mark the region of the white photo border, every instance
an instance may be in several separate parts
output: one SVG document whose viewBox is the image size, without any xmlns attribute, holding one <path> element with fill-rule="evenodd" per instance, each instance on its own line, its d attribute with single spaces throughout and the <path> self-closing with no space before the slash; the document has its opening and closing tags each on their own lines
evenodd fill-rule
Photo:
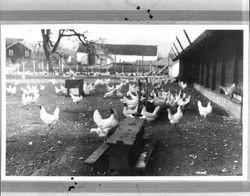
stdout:
<svg viewBox="0 0 250 196">
<path fill-rule="evenodd" d="M 114 186 L 119 189 L 120 185 L 125 188 L 127 186 L 133 190 L 137 190 L 137 186 L 138 184 L 146 190 L 151 191 L 150 187 L 145 186 L 149 183 L 153 183 L 151 186 L 153 191 L 162 186 L 160 190 L 164 190 L 164 187 L 171 191 L 176 191 L 184 189 L 188 192 L 194 190 L 196 193 L 196 190 L 210 190 L 212 191 L 218 189 L 217 182 L 222 185 L 222 190 L 227 190 L 226 187 L 232 185 L 228 190 L 230 190 L 234 187 L 242 187 L 243 190 L 247 190 L 250 184 L 249 163 L 249 150 L 250 146 L 248 141 L 250 141 L 248 132 L 249 110 L 248 100 L 249 82 L 249 28 L 248 24 L 218 25 L 213 25 L 209 23 L 203 26 L 208 26 L 208 29 L 242 29 L 244 32 L 244 43 L 243 68 L 244 74 L 243 91 L 244 95 L 243 100 L 244 103 L 243 112 L 243 176 L 212 176 L 196 177 L 192 176 L 188 177 L 184 176 L 172 177 L 108 177 L 75 177 L 75 179 L 80 185 L 79 191 L 91 191 L 93 187 L 99 186 L 100 184 L 107 185 L 106 190 L 111 190 L 108 188 Z M 4 68 L 6 56 L 5 51 L 5 38 L 4 29 L 9 23 L 4 22 L 1 26 L 1 94 L 1 150 L 1 174 L 3 186 L 7 191 L 12 189 L 14 184 L 18 184 L 21 191 L 30 189 L 22 185 L 32 184 L 32 190 L 41 190 L 44 184 L 44 188 L 49 188 L 48 191 L 51 189 L 57 189 L 52 185 L 54 184 L 58 185 L 60 190 L 71 183 L 71 176 L 63 177 L 47 177 L 35 176 L 37 177 L 17 176 L 13 177 L 5 176 L 5 157 L 6 151 L 5 147 L 6 141 L 5 142 L 6 119 L 6 115 L 4 115 L 6 111 L 6 100 L 5 91 L 6 85 L 5 70 Z M 189 186 L 193 186 L 194 185 L 197 186 L 204 183 L 209 185 L 203 189 L 200 187 L 196 189 Z M 52 22 L 43 22 L 39 21 L 37 24 L 45 26 L 50 26 Z M 53 20 L 52 25 L 70 25 L 68 24 L 58 23 Z M 176 24 L 179 26 L 201 25 L 199 24 Z M 15 25 L 29 24 L 33 24 L 35 23 L 24 22 L 20 22 Z M 175 183 L 185 185 L 181 188 L 175 185 Z M 157 186 L 157 183 L 162 184 L 161 186 Z M 93 22 L 93 24 L 100 24 L 97 22 Z M 163 21 L 161 25 L 165 25 Z M 101 187 L 104 191 L 105 188 Z M 40 183 L 41 187 L 38 187 Z"/>
</svg>

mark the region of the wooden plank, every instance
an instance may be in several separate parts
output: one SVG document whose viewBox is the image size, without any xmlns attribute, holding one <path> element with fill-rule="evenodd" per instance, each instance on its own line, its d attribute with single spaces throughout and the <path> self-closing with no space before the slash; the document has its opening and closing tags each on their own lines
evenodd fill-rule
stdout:
<svg viewBox="0 0 250 196">
<path fill-rule="evenodd" d="M 94 151 L 84 162 L 84 163 L 88 164 L 92 164 L 96 162 L 103 154 L 109 147 L 109 145 L 105 143 L 102 144 L 102 145 L 97 148 L 98 149 Z"/>
<path fill-rule="evenodd" d="M 135 141 L 137 135 L 143 127 L 145 120 L 146 119 L 130 118 L 126 118 L 124 121 L 120 122 L 120 123 L 116 130 L 114 134 L 109 137 L 106 142 L 108 144 L 115 144 L 118 142 L 123 142 L 124 145 L 133 145 Z"/>
<path fill-rule="evenodd" d="M 156 137 L 152 137 L 150 138 L 149 138 L 145 144 L 144 148 L 135 166 L 135 169 L 141 171 L 145 170 L 148 163 L 150 159 L 152 153 L 154 149 L 155 145 L 157 141 Z"/>
</svg>

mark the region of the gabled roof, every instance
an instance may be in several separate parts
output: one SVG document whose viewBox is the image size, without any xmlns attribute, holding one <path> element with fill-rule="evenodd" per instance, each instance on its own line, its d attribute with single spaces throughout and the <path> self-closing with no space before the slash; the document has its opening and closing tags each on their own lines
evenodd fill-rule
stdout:
<svg viewBox="0 0 250 196">
<path fill-rule="evenodd" d="M 107 44 L 99 44 L 100 46 L 106 50 L 111 54 L 122 55 L 129 55 L 146 56 L 157 56 L 157 46 L 155 45 L 129 45 Z M 84 47 L 81 43 L 78 48 L 77 52 L 87 52 L 86 47 Z"/>
<path fill-rule="evenodd" d="M 19 42 L 21 42 L 25 39 L 19 38 L 6 38 L 6 47 L 7 47 L 13 44 Z"/>
<path fill-rule="evenodd" d="M 23 46 L 26 50 L 31 50 L 31 49 L 27 47 L 22 43 L 18 41 L 18 42 L 12 44 L 6 47 L 6 49 L 7 49 L 13 46 L 18 44 Z"/>
</svg>

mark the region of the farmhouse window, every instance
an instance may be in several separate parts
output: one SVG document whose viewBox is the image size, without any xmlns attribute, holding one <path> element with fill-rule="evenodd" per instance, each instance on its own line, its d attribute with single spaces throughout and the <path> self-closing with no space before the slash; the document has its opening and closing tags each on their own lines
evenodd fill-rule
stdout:
<svg viewBox="0 0 250 196">
<path fill-rule="evenodd" d="M 13 56 L 13 50 L 9 50 L 9 56 Z"/>
<path fill-rule="evenodd" d="M 25 57 L 28 57 L 29 55 L 29 51 L 25 51 Z"/>
</svg>

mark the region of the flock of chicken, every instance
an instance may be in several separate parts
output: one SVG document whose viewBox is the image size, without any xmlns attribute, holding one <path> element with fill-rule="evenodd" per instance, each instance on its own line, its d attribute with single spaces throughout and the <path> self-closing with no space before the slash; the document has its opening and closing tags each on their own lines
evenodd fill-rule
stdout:
<svg viewBox="0 0 250 196">
<path fill-rule="evenodd" d="M 143 88 L 139 93 L 139 86 L 136 85 L 137 79 L 132 80 L 121 78 L 119 84 L 110 86 L 110 79 L 98 79 L 93 82 L 88 84 L 84 81 L 83 88 L 84 95 L 93 95 L 96 90 L 96 86 L 101 85 L 106 86 L 107 91 L 102 98 L 109 98 L 114 96 L 119 97 L 124 106 L 123 109 L 123 115 L 128 118 L 133 118 L 135 113 L 140 113 L 140 118 L 144 118 L 149 122 L 153 121 L 157 118 L 160 111 L 166 109 L 168 113 L 169 122 L 174 125 L 178 124 L 183 117 L 183 113 L 182 110 L 190 103 L 191 95 L 188 96 L 185 91 L 187 84 L 179 81 L 178 84 L 180 89 L 178 94 L 167 91 L 164 90 L 168 82 L 174 82 L 174 79 L 152 78 L 141 78 L 139 82 L 147 87 L 152 84 L 153 90 L 149 93 L 147 88 Z M 116 110 L 111 108 L 110 109 L 111 114 L 109 118 L 103 119 L 98 110 L 94 110 L 93 119 L 97 127 L 90 130 L 90 132 L 94 132 L 98 134 L 98 136 L 106 139 L 110 131 L 119 125 L 119 118 Z M 45 85 L 32 85 L 28 84 L 26 88 L 20 88 L 22 92 L 21 101 L 23 105 L 26 105 L 37 102 L 40 96 L 39 92 L 45 90 Z M 55 125 L 59 118 L 60 109 L 57 106 L 52 115 L 47 113 L 44 106 L 39 106 L 40 110 L 40 117 L 43 122 L 48 125 L 49 129 L 53 125 Z M 208 102 L 207 106 L 203 107 L 201 101 L 197 102 L 199 114 L 205 119 L 208 115 L 212 113 L 212 107 L 211 102 Z M 67 90 L 61 83 L 59 88 L 53 78 L 52 79 L 48 81 L 55 87 L 55 93 L 60 93 L 67 94 Z M 6 88 L 6 92 L 12 96 L 16 94 L 17 90 L 17 83 L 12 86 L 10 85 Z M 83 95 L 76 95 L 71 92 L 70 93 L 73 103 L 78 104 L 83 99 Z M 235 83 L 230 87 L 221 87 L 227 94 L 231 95 L 235 87 Z M 126 94 L 123 94 L 122 88 L 126 86 L 128 84 L 128 90 Z M 153 111 L 147 111 L 148 104 L 152 105 Z M 175 114 L 172 110 L 176 110 Z"/>
</svg>

